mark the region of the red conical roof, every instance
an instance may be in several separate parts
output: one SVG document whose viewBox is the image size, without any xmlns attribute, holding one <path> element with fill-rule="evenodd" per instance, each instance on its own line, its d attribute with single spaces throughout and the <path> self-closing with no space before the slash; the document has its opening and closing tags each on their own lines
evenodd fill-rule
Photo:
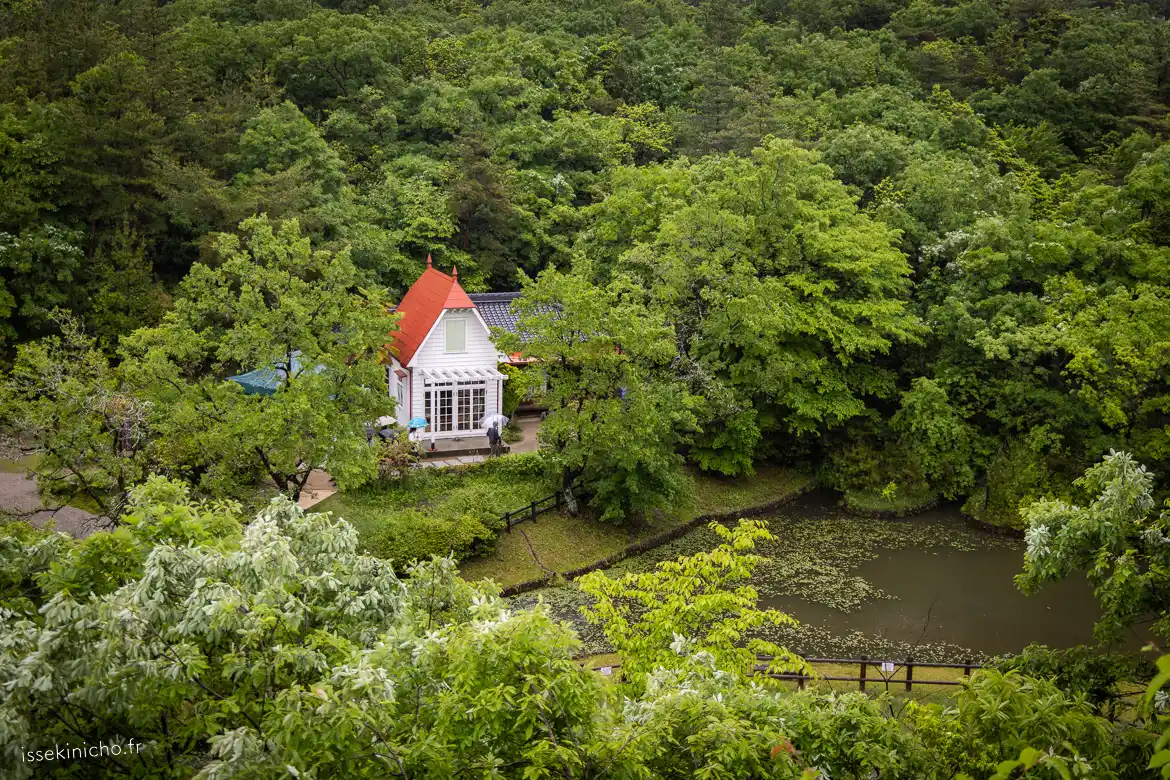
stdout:
<svg viewBox="0 0 1170 780">
<path fill-rule="evenodd" d="M 475 308 L 474 304 L 459 284 L 457 278 L 443 273 L 432 267 L 428 255 L 428 267 L 407 292 L 396 311 L 402 314 L 397 330 L 393 335 L 393 346 L 397 348 L 397 357 L 402 365 L 407 365 L 428 334 L 443 310 Z"/>
</svg>

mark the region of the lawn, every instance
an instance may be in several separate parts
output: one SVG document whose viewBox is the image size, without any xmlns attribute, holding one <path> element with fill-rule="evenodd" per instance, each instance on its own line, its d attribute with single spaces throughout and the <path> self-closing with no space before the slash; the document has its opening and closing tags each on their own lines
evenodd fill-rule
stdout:
<svg viewBox="0 0 1170 780">
<path fill-rule="evenodd" d="M 732 511 L 762 505 L 786 496 L 808 485 L 811 481 L 808 476 L 792 469 L 773 465 L 757 465 L 755 474 L 749 477 L 729 478 L 712 475 L 695 474 L 695 504 L 691 516 Z"/>
<path fill-rule="evenodd" d="M 695 475 L 692 498 L 671 512 L 663 512 L 634 528 L 599 523 L 587 510 L 574 518 L 563 510 L 543 514 L 506 532 L 501 517 L 551 493 L 553 488 L 543 479 L 535 453 L 491 460 L 466 469 L 420 469 L 399 480 L 379 482 L 357 490 L 335 494 L 315 506 L 314 511 L 328 511 L 354 525 L 365 551 L 403 565 L 410 560 L 453 551 L 464 560 L 460 570 L 467 579 L 491 578 L 505 586 L 541 577 L 547 571 L 566 571 L 600 560 L 634 543 L 682 525 L 698 515 L 757 506 L 789 494 L 808 483 L 809 478 L 789 469 L 762 465 L 753 476 L 734 480 Z"/>
<path fill-rule="evenodd" d="M 563 572 L 584 566 L 614 554 L 631 544 L 675 528 L 702 514 L 729 512 L 765 504 L 790 494 L 808 484 L 810 478 L 793 470 L 774 466 L 760 466 L 752 477 L 733 479 L 694 474 L 694 499 L 672 512 L 660 513 L 644 525 L 629 528 L 602 524 L 585 513 L 575 518 L 562 511 L 540 515 L 535 523 L 527 522 L 515 527 L 511 533 L 502 533 L 492 552 L 462 561 L 460 567 L 462 576 L 469 580 L 492 579 L 504 587 L 541 577 L 547 570 Z"/>
</svg>

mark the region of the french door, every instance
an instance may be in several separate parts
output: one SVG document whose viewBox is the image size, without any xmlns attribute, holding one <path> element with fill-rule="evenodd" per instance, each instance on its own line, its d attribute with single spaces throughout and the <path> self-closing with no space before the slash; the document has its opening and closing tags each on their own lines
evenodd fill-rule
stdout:
<svg viewBox="0 0 1170 780">
<path fill-rule="evenodd" d="M 484 416 L 486 411 L 486 388 L 482 384 L 469 386 L 460 383 L 456 389 L 444 389 L 440 386 L 428 388 L 424 392 L 424 417 L 428 422 L 426 432 L 474 431 L 480 429 L 479 422 Z"/>
<path fill-rule="evenodd" d="M 427 432 L 450 432 L 453 428 L 453 391 L 449 389 L 425 390 L 424 397 L 424 418 L 428 421 Z"/>
<path fill-rule="evenodd" d="M 485 414 L 486 398 L 486 389 L 482 387 L 460 387 L 457 392 L 457 403 L 458 430 L 463 431 L 476 430 L 479 426 L 479 422 Z"/>
</svg>

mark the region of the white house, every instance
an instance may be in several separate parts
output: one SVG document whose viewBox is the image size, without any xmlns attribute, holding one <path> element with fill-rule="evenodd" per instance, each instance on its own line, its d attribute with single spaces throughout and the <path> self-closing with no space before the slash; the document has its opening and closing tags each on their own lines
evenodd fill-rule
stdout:
<svg viewBox="0 0 1170 780">
<path fill-rule="evenodd" d="M 492 342 L 488 325 L 483 314 L 487 313 L 493 325 L 514 329 L 514 317 L 509 316 L 509 306 L 516 293 L 494 293 L 473 297 L 484 299 L 478 304 L 459 285 L 456 268 L 450 276 L 434 268 L 428 255 L 427 268 L 406 294 L 396 309 L 402 316 L 394 334 L 388 371 L 389 393 L 397 402 L 395 415 L 398 426 L 407 427 L 410 419 L 420 417 L 429 422 L 422 434 L 423 440 L 478 438 L 486 434 L 479 422 L 488 413 L 501 411 L 504 375 L 497 366 L 509 359 Z"/>
</svg>

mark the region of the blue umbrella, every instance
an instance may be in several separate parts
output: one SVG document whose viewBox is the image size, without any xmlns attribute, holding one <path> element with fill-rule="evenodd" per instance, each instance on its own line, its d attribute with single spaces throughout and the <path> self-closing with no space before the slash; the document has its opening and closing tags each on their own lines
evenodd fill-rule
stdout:
<svg viewBox="0 0 1170 780">
<path fill-rule="evenodd" d="M 416 429 L 425 428 L 428 424 L 427 420 L 422 417 L 415 417 L 409 420 L 408 425 L 409 429 Z"/>
</svg>

